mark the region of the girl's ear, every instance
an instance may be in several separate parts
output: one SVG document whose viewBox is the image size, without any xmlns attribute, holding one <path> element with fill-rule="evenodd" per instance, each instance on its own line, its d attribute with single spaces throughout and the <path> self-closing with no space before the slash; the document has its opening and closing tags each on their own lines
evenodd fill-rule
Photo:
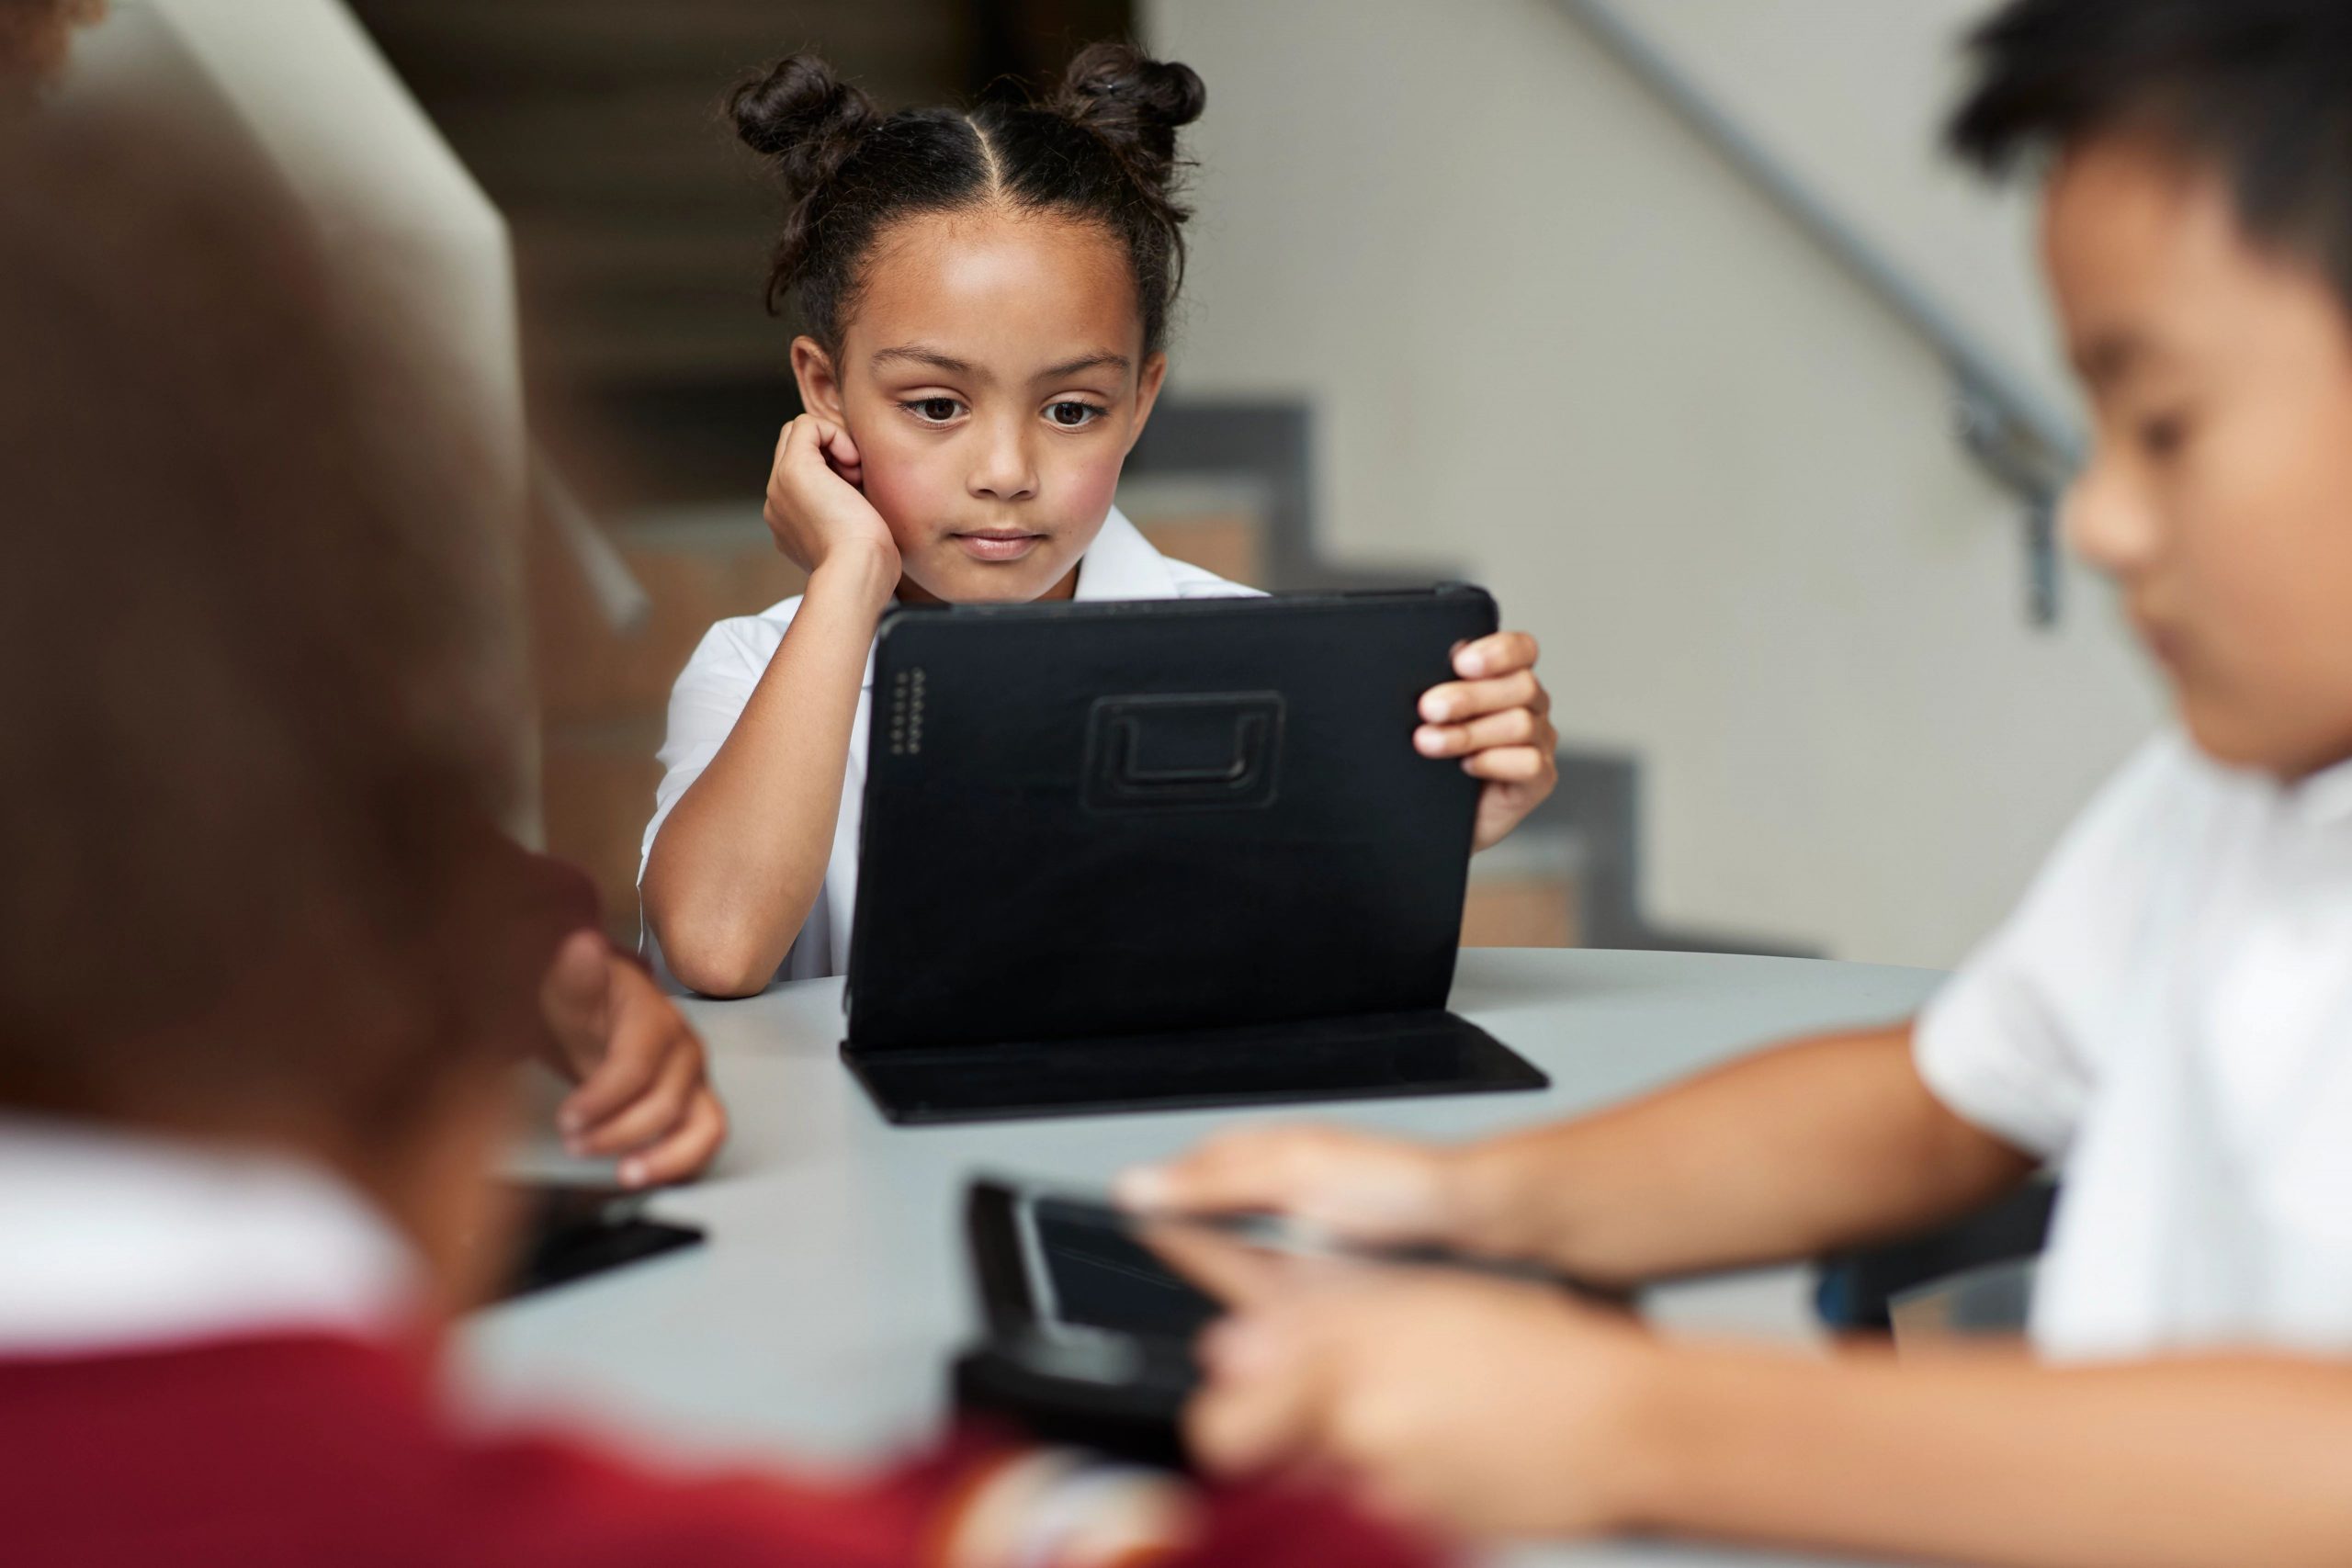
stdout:
<svg viewBox="0 0 2352 1568">
<path fill-rule="evenodd" d="M 1168 367 L 1167 355 L 1163 352 L 1156 352 L 1146 357 L 1139 373 L 1136 399 L 1136 413 L 1128 436 L 1127 450 L 1131 452 L 1134 444 L 1140 436 L 1149 417 L 1164 381 Z"/>
<path fill-rule="evenodd" d="M 794 338 L 790 352 L 791 364 L 805 410 L 845 426 L 841 388 L 831 356 L 813 338 L 803 335 Z"/>
</svg>

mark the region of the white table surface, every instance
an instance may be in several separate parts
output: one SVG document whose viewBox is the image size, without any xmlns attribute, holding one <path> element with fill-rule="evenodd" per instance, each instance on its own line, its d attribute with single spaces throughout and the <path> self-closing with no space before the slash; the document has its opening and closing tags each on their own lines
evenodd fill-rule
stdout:
<svg viewBox="0 0 2352 1568">
<path fill-rule="evenodd" d="M 946 1359 L 974 1327 L 959 1227 L 963 1184 L 973 1171 L 1006 1172 L 1097 1188 L 1128 1163 L 1176 1154 L 1216 1127 L 1238 1121 L 1318 1118 L 1435 1137 L 1465 1137 L 1590 1109 L 1794 1032 L 1893 1020 L 1917 1009 L 1940 977 L 1928 971 L 1785 959 L 1578 950 L 1466 950 L 1452 1004 L 1550 1074 L 1549 1091 L 922 1128 L 886 1124 L 837 1059 L 842 995 L 838 980 L 780 986 L 746 1001 L 688 1003 L 734 1121 L 733 1137 L 710 1178 L 658 1198 L 652 1209 L 707 1226 L 710 1244 L 480 1314 L 459 1346 L 485 1404 L 501 1413 L 554 1408 L 628 1442 L 689 1458 L 777 1458 L 830 1468 L 875 1461 L 934 1431 L 944 1410 Z M 1783 1270 L 1657 1292 L 1651 1313 L 1669 1332 L 1696 1325 L 1795 1337 L 1810 1328 L 1802 1276 Z M 1792 1561 L 1716 1550 L 1611 1543 L 1510 1553 L 1509 1562 L 1701 1566 Z"/>
</svg>

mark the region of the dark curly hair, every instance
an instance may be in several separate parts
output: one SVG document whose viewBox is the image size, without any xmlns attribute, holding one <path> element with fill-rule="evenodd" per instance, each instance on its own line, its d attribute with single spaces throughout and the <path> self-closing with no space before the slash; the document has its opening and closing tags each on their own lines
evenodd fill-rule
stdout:
<svg viewBox="0 0 2352 1568">
<path fill-rule="evenodd" d="M 869 98 L 812 53 L 793 54 L 735 90 L 728 107 L 741 141 L 774 162 L 789 205 L 766 289 L 769 309 L 795 292 L 811 334 L 834 354 L 860 294 L 865 260 L 880 231 L 899 219 L 994 203 L 1097 223 L 1122 243 L 1131 265 L 1147 354 L 1160 348 L 1183 270 L 1185 207 L 1179 200 L 1185 164 L 1177 152 L 1177 130 L 1197 118 L 1205 101 L 1202 80 L 1185 64 L 1155 61 L 1128 44 L 1091 45 L 1073 60 L 1057 89 L 1041 103 L 987 102 L 967 110 L 929 106 L 882 115 Z"/>
</svg>

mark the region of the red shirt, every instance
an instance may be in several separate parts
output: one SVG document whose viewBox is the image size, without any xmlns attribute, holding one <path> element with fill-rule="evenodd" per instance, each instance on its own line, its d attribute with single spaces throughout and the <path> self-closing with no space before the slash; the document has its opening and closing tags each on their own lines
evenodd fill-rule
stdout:
<svg viewBox="0 0 2352 1568">
<path fill-rule="evenodd" d="M 0 1361 L 0 1559 L 25 1568 L 364 1568 L 390 1564 L 499 1568 L 731 1568 L 787 1563 L 844 1568 L 937 1562 L 943 1521 L 985 1450 L 971 1442 L 856 1486 L 816 1486 L 769 1474 L 690 1482 L 658 1479 L 583 1445 L 548 1436 L 469 1437 L 450 1420 L 435 1395 L 431 1356 L 326 1336 L 279 1336 L 122 1354 Z M 1257 1491 L 1215 1500 L 1206 1540 L 1185 1561 L 1224 1568 L 1290 1562 L 1408 1568 L 1428 1554 L 1320 1501 Z"/>
</svg>

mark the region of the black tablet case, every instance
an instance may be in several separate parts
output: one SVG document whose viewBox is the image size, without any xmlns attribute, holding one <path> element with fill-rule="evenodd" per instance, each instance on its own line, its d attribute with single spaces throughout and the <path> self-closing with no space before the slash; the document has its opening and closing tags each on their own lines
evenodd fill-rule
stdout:
<svg viewBox="0 0 2352 1568">
<path fill-rule="evenodd" d="M 1452 647 L 1495 629 L 1494 602 L 1481 589 L 1454 587 L 1416 593 L 946 608 L 894 612 L 877 639 L 858 891 L 851 943 L 845 1058 L 891 1121 L 928 1122 L 1544 1087 L 1544 1076 L 1476 1027 L 1448 1012 L 1478 784 L 1453 761 L 1419 758 L 1409 745 L 1421 692 L 1448 678 Z"/>
<path fill-rule="evenodd" d="M 981 1340 L 957 1356 L 951 1367 L 951 1398 L 959 1411 L 1012 1426 L 1038 1440 L 1086 1448 L 1114 1456 L 1181 1470 L 1186 1463 L 1180 1425 L 1182 1408 L 1199 1382 L 1198 1370 L 1187 1341 L 1105 1335 L 1076 1343 L 1058 1343 L 1039 1329 L 1039 1309 L 1025 1274 L 1015 1212 L 1019 1195 L 1004 1183 L 983 1179 L 968 1185 L 965 1211 L 965 1240 L 985 1331 Z"/>
<path fill-rule="evenodd" d="M 1214 1301 L 1180 1282 L 1125 1223 L 1092 1228 L 1081 1243 L 1065 1233 L 1058 1245 L 1058 1260 L 1082 1269 L 1076 1280 L 1048 1263 L 1057 1293 L 1080 1286 L 1059 1303 L 1066 1322 L 1099 1325 L 1057 1336 L 1033 1286 L 1027 1258 L 1043 1236 L 1024 1237 L 1018 1213 L 1025 1201 L 1097 1208 L 1086 1199 L 1059 1199 L 984 1176 L 967 1184 L 965 1243 L 985 1333 L 953 1361 L 951 1393 L 958 1409 L 1015 1426 L 1041 1441 L 1091 1448 L 1110 1454 L 1180 1468 L 1186 1462 L 1181 1434 L 1181 1413 L 1201 1381 L 1193 1346 L 1199 1332 L 1222 1313 Z M 1367 1248 L 1358 1256 L 1402 1266 L 1436 1267 L 1563 1291 L 1595 1309 L 1632 1315 L 1638 1304 L 1632 1292 L 1593 1286 L 1533 1261 L 1478 1257 L 1435 1247 Z M 1101 1309 L 1128 1297 L 1139 1284 L 1150 1298 L 1168 1284 L 1194 1300 L 1190 1303 L 1157 1299 L 1147 1309 L 1149 1325 L 1103 1326 L 1120 1321 Z M 1195 1218 L 1212 1225 L 1241 1220 L 1227 1216 Z M 1248 1237 L 1245 1222 L 1233 1234 Z"/>
</svg>

